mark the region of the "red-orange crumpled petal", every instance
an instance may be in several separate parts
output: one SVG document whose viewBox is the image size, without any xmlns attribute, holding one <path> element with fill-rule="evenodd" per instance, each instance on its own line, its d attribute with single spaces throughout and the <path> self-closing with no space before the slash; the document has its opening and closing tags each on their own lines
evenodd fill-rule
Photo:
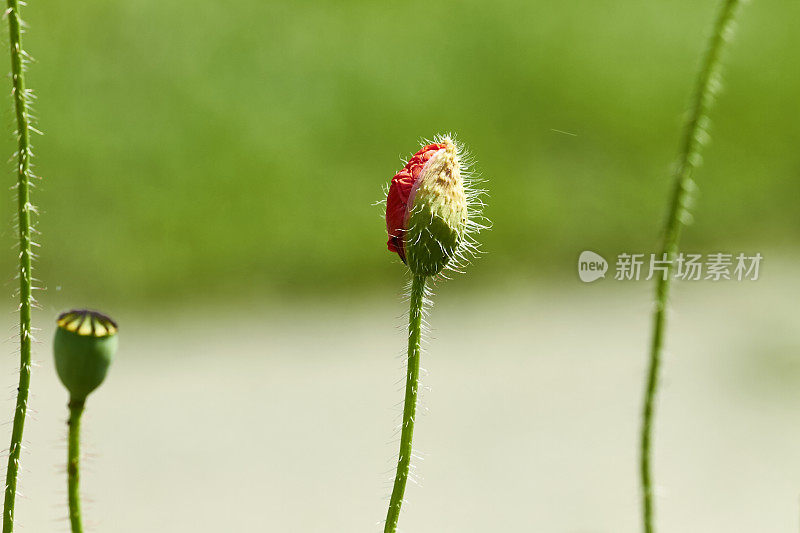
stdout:
<svg viewBox="0 0 800 533">
<path fill-rule="evenodd" d="M 413 186 L 420 177 L 424 165 L 438 150 L 446 148 L 445 143 L 428 144 L 420 149 L 392 179 L 387 198 L 386 211 L 386 220 L 388 236 L 388 250 L 397 253 L 405 263 L 404 237 L 405 227 L 405 216 L 407 211 L 409 198 Z"/>
</svg>

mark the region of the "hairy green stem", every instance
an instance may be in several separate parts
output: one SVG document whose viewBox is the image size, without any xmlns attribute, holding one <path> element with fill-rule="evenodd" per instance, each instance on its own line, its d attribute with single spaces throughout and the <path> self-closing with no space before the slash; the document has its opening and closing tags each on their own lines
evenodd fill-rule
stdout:
<svg viewBox="0 0 800 533">
<path fill-rule="evenodd" d="M 20 299 L 19 309 L 20 319 L 20 371 L 17 398 L 10 445 L 6 478 L 3 518 L 3 533 L 12 533 L 14 525 L 14 510 L 23 433 L 27 409 L 31 369 L 31 308 L 32 304 L 31 267 L 31 206 L 29 194 L 31 148 L 30 143 L 30 121 L 28 111 L 28 101 L 29 95 L 25 87 L 24 76 L 24 54 L 21 39 L 21 23 L 18 0 L 7 0 L 7 12 L 12 75 L 12 95 L 14 100 L 18 139 L 17 168 L 18 229 L 19 233 L 19 265 Z"/>
<path fill-rule="evenodd" d="M 83 400 L 70 400 L 69 405 L 70 415 L 68 423 L 69 428 L 68 445 L 68 463 L 67 461 L 69 513 L 72 533 L 83 533 L 81 516 L 80 501 L 80 424 L 85 404 Z"/>
<path fill-rule="evenodd" d="M 657 277 L 655 293 L 656 302 L 652 325 L 652 335 L 646 385 L 644 395 L 641 432 L 640 469 L 642 488 L 642 507 L 643 527 L 644 533 L 654 533 L 654 512 L 652 470 L 651 464 L 654 406 L 658 383 L 666 319 L 666 311 L 674 262 L 678 253 L 681 230 L 690 217 L 691 192 L 695 188 L 691 177 L 700 162 L 700 151 L 708 136 L 708 114 L 720 85 L 721 79 L 720 71 L 722 54 L 725 44 L 731 37 L 736 10 L 740 4 L 740 0 L 723 0 L 698 77 L 680 147 L 677 164 L 674 174 L 674 186 L 665 227 L 660 259 L 668 259 L 666 271 L 661 277 Z"/>
<path fill-rule="evenodd" d="M 408 335 L 407 377 L 406 382 L 400 448 L 396 474 L 385 524 L 384 533 L 392 533 L 396 531 L 409 473 L 412 450 L 412 441 L 416 411 L 419 381 L 421 330 L 426 277 L 414 274 L 411 288 L 410 301 Z"/>
</svg>

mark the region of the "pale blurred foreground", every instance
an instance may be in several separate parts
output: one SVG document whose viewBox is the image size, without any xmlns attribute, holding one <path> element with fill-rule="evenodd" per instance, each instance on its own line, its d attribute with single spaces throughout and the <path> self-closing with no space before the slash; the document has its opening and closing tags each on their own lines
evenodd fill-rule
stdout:
<svg viewBox="0 0 800 533">
<path fill-rule="evenodd" d="M 378 532 L 397 449 L 392 434 L 401 398 L 404 305 L 389 287 L 384 298 L 222 313 L 211 307 L 167 315 L 115 314 L 121 324 L 121 348 L 106 384 L 88 401 L 85 425 L 84 514 L 90 530 L 104 533 L 257 531 L 308 532 Z M 546 533 L 632 533 L 638 531 L 637 455 L 639 406 L 650 319 L 650 283 L 603 281 L 559 287 L 509 287 L 489 293 L 460 296 L 469 276 L 441 286 L 431 318 L 433 334 L 422 364 L 429 372 L 415 444 L 425 460 L 414 463 L 422 486 L 411 485 L 401 527 L 407 533 L 538 531 Z M 665 533 L 796 532 L 800 498 L 800 286 L 791 263 L 781 267 L 767 255 L 760 281 L 679 285 L 674 299 L 662 393 L 658 405 L 655 475 L 659 485 L 658 520 Z M 37 314 L 43 343 L 37 347 L 32 406 L 36 411 L 27 428 L 18 516 L 19 532 L 66 531 L 65 447 L 66 396 L 54 374 L 49 345 L 55 308 Z M 0 365 L 3 387 L 2 420 L 10 420 L 16 372 L 13 341 L 8 341 Z M 0 431 L 3 447 L 7 446 L 9 424 Z"/>
</svg>

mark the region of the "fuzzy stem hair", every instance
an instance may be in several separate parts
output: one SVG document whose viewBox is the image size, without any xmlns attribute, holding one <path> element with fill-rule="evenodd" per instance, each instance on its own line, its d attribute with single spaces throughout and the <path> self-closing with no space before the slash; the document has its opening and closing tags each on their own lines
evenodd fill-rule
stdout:
<svg viewBox="0 0 800 533">
<path fill-rule="evenodd" d="M 71 399 L 68 405 L 70 413 L 68 424 L 69 428 L 68 435 L 68 459 L 67 463 L 68 481 L 68 492 L 69 514 L 72 533 L 83 533 L 80 500 L 80 425 L 85 403 L 83 400 L 77 400 Z"/>
<path fill-rule="evenodd" d="M 666 325 L 666 312 L 670 291 L 673 263 L 678 253 L 681 231 L 690 218 L 692 192 L 695 187 L 692 177 L 701 160 L 700 153 L 703 145 L 708 138 L 709 113 L 721 83 L 721 68 L 722 54 L 727 42 L 731 39 L 735 16 L 741 0 L 723 0 L 698 75 L 682 138 L 674 174 L 674 186 L 665 225 L 661 257 L 668 260 L 666 272 L 656 282 L 650 353 L 643 404 L 640 449 L 640 471 L 642 490 L 642 510 L 643 532 L 654 533 L 654 503 L 652 469 L 651 465 L 654 406 L 657 391 Z"/>
<path fill-rule="evenodd" d="M 401 435 L 400 448 L 396 473 L 385 524 L 384 533 L 396 533 L 402 503 L 409 474 L 412 451 L 412 441 L 416 412 L 419 384 L 421 338 L 422 320 L 424 308 L 426 276 L 414 274 L 412 280 L 410 298 L 408 335 L 407 373 Z"/>
<path fill-rule="evenodd" d="M 7 0 L 7 12 L 11 61 L 12 94 L 15 109 L 17 141 L 17 201 L 18 205 L 19 269 L 20 364 L 19 381 L 6 476 L 2 533 L 12 533 L 14 525 L 14 512 L 24 425 L 26 417 L 31 373 L 31 329 L 32 285 L 31 264 L 32 258 L 31 243 L 31 214 L 33 210 L 30 200 L 31 158 L 29 101 L 30 95 L 25 85 L 24 74 L 25 54 L 21 45 L 22 23 L 18 0 Z"/>
</svg>

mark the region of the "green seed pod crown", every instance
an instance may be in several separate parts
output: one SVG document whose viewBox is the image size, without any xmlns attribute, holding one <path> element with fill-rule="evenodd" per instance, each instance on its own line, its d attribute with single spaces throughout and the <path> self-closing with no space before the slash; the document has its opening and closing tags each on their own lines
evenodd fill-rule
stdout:
<svg viewBox="0 0 800 533">
<path fill-rule="evenodd" d="M 86 310 L 73 310 L 59 315 L 57 322 L 57 328 L 54 339 L 54 355 L 56 368 L 59 378 L 69 392 L 73 400 L 83 400 L 103 382 L 118 344 L 117 334 L 118 326 L 111 318 L 98 312 Z"/>
</svg>

